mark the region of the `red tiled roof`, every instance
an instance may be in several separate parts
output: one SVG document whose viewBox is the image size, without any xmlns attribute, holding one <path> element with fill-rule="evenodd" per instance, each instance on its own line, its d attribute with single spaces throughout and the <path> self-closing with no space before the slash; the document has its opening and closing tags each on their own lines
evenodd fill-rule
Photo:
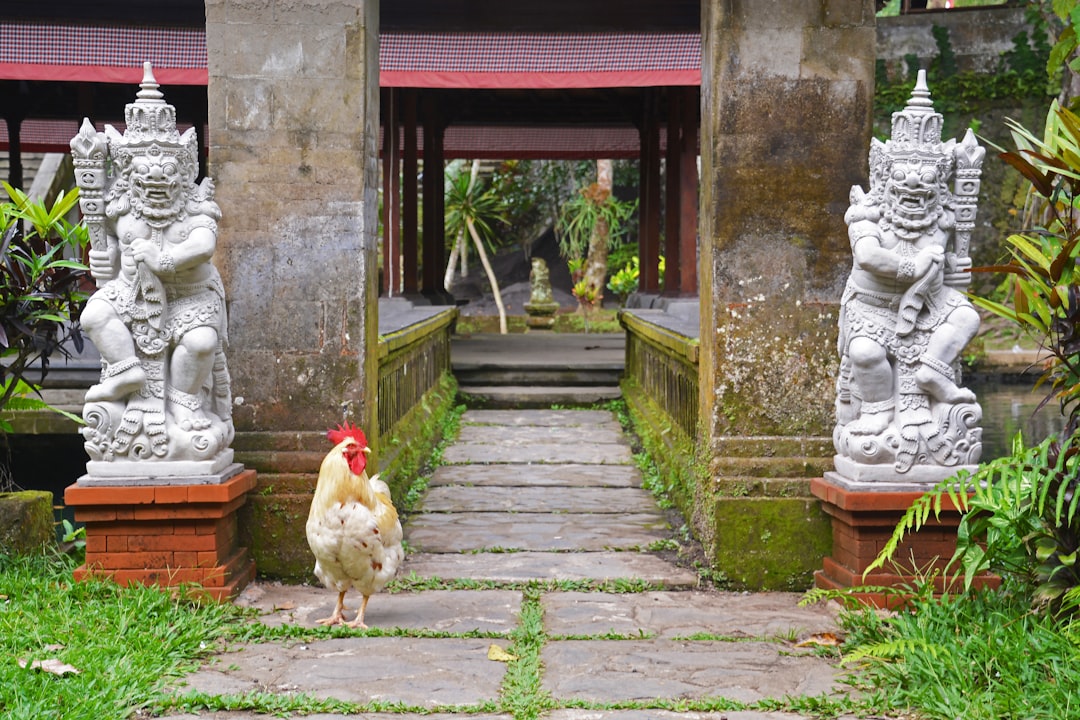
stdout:
<svg viewBox="0 0 1080 720">
<path fill-rule="evenodd" d="M 700 84 L 700 36 L 696 33 L 444 33 L 382 33 L 380 40 L 380 85 L 387 87 L 472 88 L 561 88 L 628 87 Z M 151 61 L 160 84 L 207 84 L 206 31 L 202 28 L 66 25 L 0 22 L 0 79 L 12 79 L 136 83 L 141 80 L 143 61 Z"/>
</svg>

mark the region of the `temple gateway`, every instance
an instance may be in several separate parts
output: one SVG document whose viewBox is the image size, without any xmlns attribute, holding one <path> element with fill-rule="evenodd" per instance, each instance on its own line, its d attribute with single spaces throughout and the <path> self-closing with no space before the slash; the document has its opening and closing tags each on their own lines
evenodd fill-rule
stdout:
<svg viewBox="0 0 1080 720">
<path fill-rule="evenodd" d="M 455 311 L 443 294 L 442 176 L 418 168 L 454 157 L 637 158 L 640 166 L 641 286 L 634 308 L 622 316 L 627 335 L 626 399 L 663 471 L 690 480 L 679 490 L 679 503 L 716 567 L 750 588 L 803 586 L 832 552 L 836 583 L 860 570 L 833 542 L 833 519 L 866 488 L 811 489 L 834 465 L 840 305 L 852 266 L 850 190 L 867 184 L 875 58 L 875 3 L 871 0 L 790 0 L 782 4 L 712 0 L 554 0 L 537 6 L 495 2 L 338 0 L 316 3 L 253 3 L 240 0 L 187 0 L 154 6 L 123 0 L 95 3 L 50 2 L 47 19 L 27 3 L 0 21 L 0 83 L 9 149 L 67 146 L 88 117 L 87 143 L 100 132 L 122 158 L 139 157 L 140 122 L 120 112 L 163 95 L 176 112 L 169 148 L 185 161 L 185 234 L 214 233 L 213 268 L 197 279 L 207 318 L 181 326 L 162 356 L 117 353 L 87 398 L 124 416 L 123 399 L 190 337 L 207 354 L 199 371 L 222 381 L 219 395 L 173 384 L 150 387 L 145 400 L 163 413 L 170 454 L 201 432 L 217 445 L 199 472 L 224 473 L 233 461 L 257 472 L 259 488 L 235 509 L 240 535 L 262 573 L 288 577 L 291 560 L 278 550 L 259 555 L 272 507 L 286 508 L 314 484 L 326 426 L 345 420 L 361 425 L 396 494 L 408 480 L 392 471 L 432 442 L 414 408 L 448 408 L 449 338 Z M 874 384 L 851 383 L 863 403 L 847 434 L 862 437 L 870 431 Z M 95 303 L 104 324 L 131 312 L 102 296 Z M 849 324 L 851 367 L 863 358 Z M 652 269 L 659 255 L 667 259 L 663 283 Z M 280 528 L 296 547 L 300 523 Z M 944 376 L 948 359 L 923 365 Z M 885 464 L 893 472 L 909 461 L 898 455 Z M 925 272 L 917 255 L 905 278 Z M 106 444 L 96 463 L 115 461 Z M 758 513 L 760 499 L 772 499 L 769 513 Z M 151 427 L 159 416 L 139 405 Z"/>
</svg>

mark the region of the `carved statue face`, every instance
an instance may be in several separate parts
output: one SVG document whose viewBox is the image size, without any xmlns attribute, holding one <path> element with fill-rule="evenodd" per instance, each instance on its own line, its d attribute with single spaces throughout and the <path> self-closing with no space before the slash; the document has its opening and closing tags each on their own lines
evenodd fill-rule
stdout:
<svg viewBox="0 0 1080 720">
<path fill-rule="evenodd" d="M 178 214 L 184 202 L 184 179 L 180 162 L 176 156 L 162 152 L 161 148 L 151 147 L 147 151 L 134 155 L 131 160 L 129 180 L 133 206 L 145 217 L 152 219 L 167 219 Z"/>
<path fill-rule="evenodd" d="M 924 231 L 936 222 L 941 210 L 941 181 L 938 168 L 934 164 L 921 162 L 917 159 L 895 161 L 889 173 L 885 184 L 886 214 L 896 228 L 911 231 Z"/>
</svg>

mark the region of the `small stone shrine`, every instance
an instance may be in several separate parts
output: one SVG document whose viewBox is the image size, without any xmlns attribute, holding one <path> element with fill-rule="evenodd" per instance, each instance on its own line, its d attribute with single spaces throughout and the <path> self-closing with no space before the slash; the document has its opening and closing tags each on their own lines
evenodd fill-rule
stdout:
<svg viewBox="0 0 1080 720">
<path fill-rule="evenodd" d="M 963 349 L 979 330 L 980 316 L 961 290 L 970 282 L 969 237 L 974 224 L 984 151 L 969 128 L 962 140 L 942 141 L 942 115 L 934 111 L 924 71 L 920 72 L 906 109 L 893 114 L 891 139 L 871 142 L 869 190 L 854 186 L 845 218 L 854 261 L 841 302 L 839 329 L 840 370 L 837 385 L 834 471 L 813 482 L 812 489 L 833 521 L 834 550 L 817 579 L 819 586 L 894 585 L 951 557 L 958 515 L 945 511 L 941 520 L 912 537 L 893 557 L 908 564 L 905 570 L 862 577 L 905 511 L 926 489 L 964 469 L 975 471 L 981 455 L 982 412 L 973 392 L 961 385 L 959 361 Z"/>
<path fill-rule="evenodd" d="M 101 354 L 101 379 L 87 391 L 83 412 L 87 473 L 65 492 L 65 499 L 87 523 L 87 570 L 99 570 L 125 580 L 194 582 L 231 591 L 254 571 L 245 551 L 237 546 L 235 510 L 254 484 L 254 474 L 233 461 L 230 380 L 225 358 L 226 322 L 224 287 L 212 260 L 221 215 L 209 177 L 198 184 L 198 139 L 194 128 L 178 133 L 175 107 L 166 103 L 148 63 L 135 102 L 126 105 L 124 133 L 109 125 L 99 133 L 87 118 L 71 144 L 81 208 L 90 233 L 89 268 L 98 285 L 81 316 L 83 330 Z M 187 535 L 210 535 L 199 542 Z"/>
<path fill-rule="evenodd" d="M 554 299 L 550 279 L 550 273 L 546 261 L 540 257 L 533 257 L 530 272 L 530 300 L 523 305 L 527 315 L 526 323 L 528 328 L 540 330 L 550 329 L 554 326 L 555 316 L 560 306 Z"/>
</svg>

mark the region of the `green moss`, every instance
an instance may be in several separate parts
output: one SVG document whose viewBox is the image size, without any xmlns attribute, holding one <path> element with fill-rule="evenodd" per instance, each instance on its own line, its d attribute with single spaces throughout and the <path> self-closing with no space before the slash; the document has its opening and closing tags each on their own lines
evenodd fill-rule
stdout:
<svg viewBox="0 0 1080 720">
<path fill-rule="evenodd" d="M 54 543 L 56 536 L 52 507 L 53 499 L 52 493 L 45 491 L 23 491 L 8 493 L 0 493 L 0 554 L 21 555 L 40 553 L 42 549 Z"/>
<path fill-rule="evenodd" d="M 402 503 L 421 469 L 430 457 L 432 452 L 441 439 L 443 422 L 453 408 L 457 389 L 457 382 L 451 374 L 445 373 L 431 390 L 399 421 L 390 437 L 381 439 L 379 468 L 381 476 L 390 488 L 395 503 Z"/>
<path fill-rule="evenodd" d="M 297 582 L 311 579 L 314 562 L 306 539 L 305 526 L 312 495 L 252 495 L 248 496 L 247 502 L 239 509 L 238 520 L 241 530 L 241 543 L 247 546 L 255 562 L 259 575 Z"/>
<path fill-rule="evenodd" d="M 714 570 L 723 573 L 734 587 L 755 590 L 803 590 L 812 586 L 814 572 L 822 567 L 823 558 L 831 552 L 832 542 L 831 522 L 814 498 L 751 497 L 733 498 L 716 497 L 712 501 L 712 510 L 715 527 L 714 546 L 711 554 Z"/>
</svg>

